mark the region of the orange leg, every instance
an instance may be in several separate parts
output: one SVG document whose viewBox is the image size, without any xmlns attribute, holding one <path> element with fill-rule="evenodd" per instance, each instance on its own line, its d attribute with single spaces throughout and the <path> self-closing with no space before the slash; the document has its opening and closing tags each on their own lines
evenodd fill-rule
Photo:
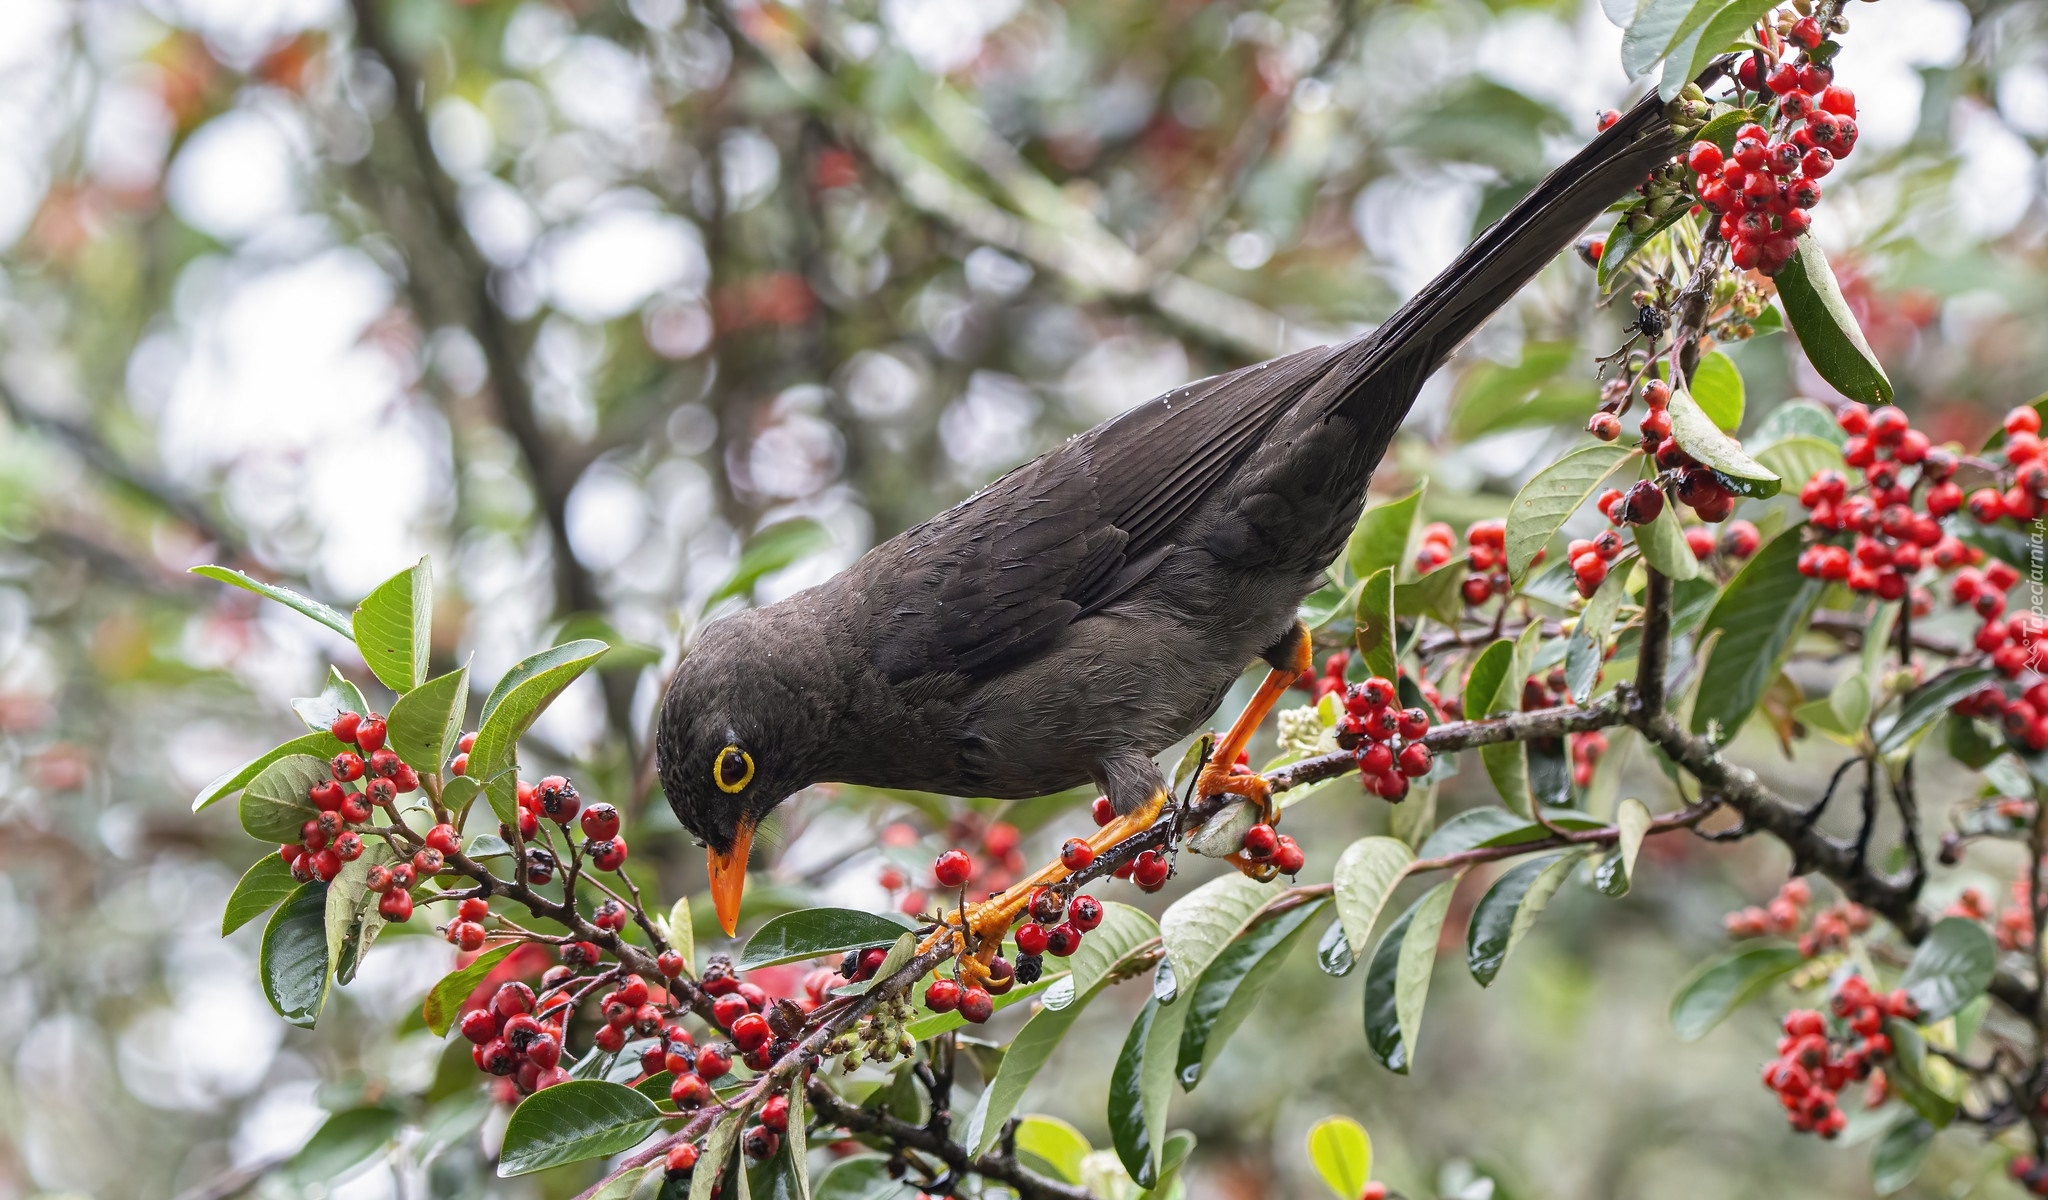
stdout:
<svg viewBox="0 0 2048 1200">
<path fill-rule="evenodd" d="M 1057 859 L 1008 890 L 981 903 L 967 905 L 967 926 L 982 943 L 981 953 L 963 963 L 963 971 L 973 979 L 985 975 L 985 969 L 978 969 L 993 955 L 1000 940 L 1026 906 L 1034 889 L 1060 882 L 1072 873 Z M 1098 855 L 1130 837 L 1148 830 L 1164 809 L 1168 798 L 1166 791 L 1157 792 L 1132 813 L 1116 818 L 1085 840 Z M 934 933 L 919 947 L 920 953 L 930 949 L 957 933 L 958 911 L 949 916 L 947 925 Z"/>
<path fill-rule="evenodd" d="M 1197 795 L 1204 797 L 1231 794 L 1244 796 L 1259 807 L 1266 820 L 1271 821 L 1272 814 L 1268 790 L 1263 778 L 1255 774 L 1232 774 L 1232 768 L 1254 734 L 1281 698 L 1294 682 L 1313 668 L 1311 639 L 1305 626 L 1297 625 L 1297 636 L 1292 658 L 1286 669 L 1272 669 L 1251 700 L 1219 742 L 1197 780 Z"/>
</svg>

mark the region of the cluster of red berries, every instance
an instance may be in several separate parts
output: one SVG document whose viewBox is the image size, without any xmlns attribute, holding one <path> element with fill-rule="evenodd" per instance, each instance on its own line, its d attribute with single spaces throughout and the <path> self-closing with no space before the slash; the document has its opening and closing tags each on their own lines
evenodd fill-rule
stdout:
<svg viewBox="0 0 2048 1200">
<path fill-rule="evenodd" d="M 1832 1139 L 1844 1129 L 1847 1120 L 1838 1103 L 1838 1093 L 1852 1081 L 1870 1080 L 1865 1102 L 1870 1108 L 1882 1103 L 1887 1090 L 1881 1064 L 1892 1052 L 1891 1040 L 1882 1030 L 1886 1016 L 1910 1020 L 1919 1012 L 1916 1005 L 1901 989 L 1880 996 L 1859 975 L 1846 978 L 1829 1002 L 1837 1032 L 1831 1033 L 1829 1019 L 1817 1010 L 1793 1010 L 1784 1019 L 1778 1057 L 1763 1067 L 1763 1084 L 1778 1096 L 1793 1129 Z"/>
<path fill-rule="evenodd" d="M 1811 225 L 1810 211 L 1822 199 L 1821 179 L 1852 151 L 1858 138 L 1855 98 L 1851 90 L 1832 84 L 1833 69 L 1814 58 L 1813 51 L 1822 44 L 1823 32 L 1812 17 L 1801 18 L 1790 27 L 1790 41 L 1805 51 L 1799 64 L 1778 60 L 1790 48 L 1767 27 L 1759 32 L 1765 47 L 1740 60 L 1737 80 L 1745 90 L 1776 96 L 1769 126 L 1753 122 L 1740 127 L 1727 155 L 1713 141 L 1696 141 L 1686 156 L 1686 164 L 1697 176 L 1696 192 L 1703 204 L 1719 214 L 1719 234 L 1730 246 L 1731 259 L 1736 267 L 1774 276 L 1797 251 L 1796 238 Z"/>
<path fill-rule="evenodd" d="M 1318 703 L 1326 695 L 1343 692 L 1347 686 L 1345 676 L 1349 666 L 1350 656 L 1348 651 L 1338 650 L 1328 655 L 1320 675 L 1306 673 L 1296 679 L 1293 686 L 1310 692 Z"/>
<path fill-rule="evenodd" d="M 1850 546 L 1823 537 L 1807 547 L 1798 561 L 1802 575 L 1845 583 L 1850 588 L 1890 602 L 1912 594 L 1912 578 L 1926 565 L 1946 572 L 1982 559 L 1982 553 L 1944 532 L 1939 521 L 1963 505 L 1963 495 L 1952 479 L 1959 458 L 1949 450 L 1932 446 L 1925 434 L 1913 429 L 1903 411 L 1889 406 L 1874 411 L 1850 401 L 1837 412 L 1837 424 L 1851 435 L 1844 447 L 1844 460 L 1864 477 L 1853 487 L 1841 473 L 1828 468 L 1814 473 L 1801 487 L 1799 502 L 1809 510 L 1809 526 L 1826 534 L 1854 534 Z M 1918 612 L 1930 611 L 1933 599 L 1923 593 L 1913 595 Z"/>
<path fill-rule="evenodd" d="M 1291 836 L 1278 834 L 1272 825 L 1259 822 L 1245 832 L 1241 845 L 1242 852 L 1247 859 L 1256 862 L 1270 863 L 1278 873 L 1292 876 L 1298 874 L 1305 864 L 1305 854 Z"/>
<path fill-rule="evenodd" d="M 1943 913 L 1944 917 L 1960 917 L 1968 920 L 1991 923 L 1995 941 L 2001 950 L 2011 952 L 2026 949 L 2034 943 L 2030 900 L 2031 890 L 2028 879 L 2020 878 L 2010 884 L 2013 904 L 1995 913 L 1983 891 L 1973 887 L 1965 888 Z M 2000 802 L 2031 809 L 2031 805 L 2026 801 L 2009 798 Z"/>
<path fill-rule="evenodd" d="M 1733 937 L 1798 936 L 1798 947 L 1803 957 L 1812 958 L 1826 951 L 1845 946 L 1852 936 L 1867 931 L 1872 923 L 1871 913 L 1862 906 L 1846 900 L 1839 901 L 1812 914 L 1809 925 L 1807 911 L 1813 900 L 1811 889 L 1804 879 L 1794 878 L 1783 885 L 1776 896 L 1764 906 L 1750 906 L 1728 914 L 1723 918 L 1724 928 Z"/>
<path fill-rule="evenodd" d="M 1112 872 L 1115 878 L 1128 880 L 1148 894 L 1161 891 L 1172 874 L 1172 860 L 1168 854 L 1160 850 L 1146 849 L 1133 858 L 1122 861 Z M 1107 796 L 1097 796 L 1091 804 L 1091 816 L 1097 827 L 1106 827 L 1118 816 Z M 1078 854 L 1077 845 L 1088 850 L 1088 858 L 1082 861 L 1082 867 L 1093 860 L 1093 849 L 1079 839 L 1070 839 L 1062 848 L 1063 863 L 1071 854 Z M 1248 757 L 1241 753 L 1231 768 L 1233 774 L 1249 772 Z M 1082 869 L 1078 866 L 1068 866 L 1070 871 Z"/>
<path fill-rule="evenodd" d="M 515 792 L 518 814 L 517 835 L 520 842 L 529 844 L 538 838 L 543 817 L 567 832 L 569 824 L 579 821 L 585 840 L 580 851 L 598 870 L 619 871 L 628 856 L 627 842 L 620 834 L 620 815 L 614 806 L 602 802 L 584 806 L 573 782 L 562 776 L 548 776 L 536 783 L 518 781 Z M 541 845 L 526 846 L 526 876 L 530 883 L 545 884 L 551 879 L 556 863 L 553 853 Z M 501 835 L 510 842 L 515 830 L 501 824 Z"/>
<path fill-rule="evenodd" d="M 1431 725 L 1430 713 L 1422 707 L 1396 708 L 1398 693 L 1395 682 L 1376 675 L 1347 689 L 1344 700 L 1345 714 L 1337 726 L 1337 745 L 1354 754 L 1363 785 L 1373 794 L 1396 804 L 1407 797 L 1410 779 L 1426 775 L 1433 766 L 1433 754 L 1423 740 Z"/>
<path fill-rule="evenodd" d="M 1609 748 L 1609 743 L 1605 733 L 1597 729 L 1571 734 L 1568 742 L 1575 786 L 1583 788 L 1589 786 L 1597 764 Z"/>
<path fill-rule="evenodd" d="M 953 978 L 939 978 L 928 985 L 924 995 L 925 1006 L 935 1013 L 958 1012 L 968 1023 L 981 1024 L 993 1017 L 993 997 L 1003 995 L 1019 985 L 1030 986 L 1043 976 L 1043 956 L 1069 957 L 1079 949 L 1085 934 L 1099 926 L 1105 914 L 1101 903 L 1088 894 L 1077 894 L 1067 899 L 1057 889 L 1042 887 L 1033 889 L 1026 904 L 1026 921 L 1016 927 L 1012 936 L 1018 953 L 1014 962 L 997 953 L 981 964 L 982 982 L 966 982 Z"/>
<path fill-rule="evenodd" d="M 515 1098 L 567 1080 L 569 1074 L 559 1065 L 562 1054 L 564 1023 L 570 1013 L 570 999 L 560 985 L 567 982 L 567 968 L 554 968 L 564 976 L 540 998 L 526 983 L 514 981 L 501 984 L 484 1005 L 465 1012 L 458 1024 L 463 1037 L 472 1043 L 472 1058 L 479 1071 L 508 1080 Z M 646 991 L 644 983 L 638 985 L 644 1002 Z"/>
<path fill-rule="evenodd" d="M 1020 831 L 1011 824 L 968 811 L 952 822 L 944 834 L 957 847 L 965 844 L 974 848 L 949 851 L 960 856 L 959 860 L 941 859 L 949 862 L 948 873 L 965 868 L 965 875 L 952 882 L 935 869 L 931 885 L 913 886 L 910 872 L 898 861 L 886 862 L 877 875 L 883 889 L 897 894 L 900 912 L 921 916 L 930 906 L 929 887 L 952 889 L 977 879 L 990 893 L 1006 890 L 1025 868 Z M 922 839 L 918 831 L 906 822 L 893 822 L 882 830 L 879 840 L 886 851 L 908 851 Z"/>
<path fill-rule="evenodd" d="M 416 773 L 385 745 L 388 730 L 382 717 L 345 712 L 336 717 L 329 729 L 337 739 L 356 748 L 338 753 L 329 762 L 329 778 L 309 786 L 307 797 L 318 813 L 301 825 L 299 842 L 282 844 L 279 852 L 297 880 L 331 882 L 344 864 L 360 858 L 366 848 L 362 834 L 355 828 L 368 824 L 376 808 L 393 811 L 398 796 L 419 789 Z M 399 900 L 386 899 L 382 907 L 386 918 L 403 922 L 411 915 L 411 897 L 402 888 Z M 440 855 L 415 854 L 419 877 L 424 878 L 440 871 Z M 409 889 L 413 871 L 406 869 Z"/>
<path fill-rule="evenodd" d="M 1465 564 L 1468 574 L 1461 584 L 1461 597 L 1468 606 L 1477 607 L 1495 595 L 1507 595 L 1512 589 L 1512 581 L 1506 569 L 1504 520 L 1491 519 L 1474 522 L 1466 528 Z M 1449 562 L 1454 555 L 1456 542 L 1452 527 L 1437 521 L 1425 527 L 1421 546 L 1415 558 L 1415 566 L 1419 573 L 1428 573 Z M 1540 551 L 1536 562 L 1544 556 Z"/>
</svg>

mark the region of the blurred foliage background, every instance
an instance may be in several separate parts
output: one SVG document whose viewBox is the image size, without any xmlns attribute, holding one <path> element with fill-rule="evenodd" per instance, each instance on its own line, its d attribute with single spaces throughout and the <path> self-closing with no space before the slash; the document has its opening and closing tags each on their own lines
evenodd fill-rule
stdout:
<svg viewBox="0 0 2048 1200">
<path fill-rule="evenodd" d="M 288 707 L 346 647 L 293 615 L 182 573 L 221 560 L 344 604 L 424 552 L 440 566 L 441 657 L 494 674 L 570 624 L 619 647 L 527 740 L 627 812 L 635 850 L 669 896 L 701 888 L 701 861 L 648 783 L 644 734 L 660 683 L 707 606 L 783 597 L 1071 433 L 1186 380 L 1370 326 L 1632 93 L 1598 5 L 1567 2 L 835 0 L 792 7 L 641 0 L 9 0 L 0 13 L 0 998 L 0 1196 L 566 1196 L 580 1178 L 492 1179 L 474 1136 L 342 1180 L 255 1178 L 297 1148 L 329 1104 L 432 1087 L 439 1048 L 403 1021 L 452 952 L 433 936 L 389 937 L 317 1032 L 287 1031 L 255 988 L 253 927 L 218 939 L 219 907 L 253 849 L 224 812 L 185 812 L 202 783 L 292 730 Z M 1305 952 L 1175 1122 L 1196 1131 L 1195 1196 L 1311 1195 L 1301 1136 L 1319 1116 L 1348 1112 L 1373 1130 L 1384 1176 L 1414 1196 L 1581 1197 L 1866 1195 L 1864 1157 L 1792 1137 L 1755 1079 L 1774 1027 L 1760 1010 L 1687 1047 L 1665 1025 L 1664 1001 L 1733 905 L 1767 896 L 1786 864 L 1765 849 L 1672 852 L 1624 902 L 1567 893 L 1492 993 L 1446 968 L 1412 1078 L 1383 1073 L 1363 1049 L 1357 981 L 1320 977 Z M 1853 8 L 1840 80 L 1859 92 L 1866 151 L 1836 179 L 1818 227 L 1905 402 L 1934 435 L 1973 438 L 2048 380 L 2043 151 L 2048 148 L 2048 4 L 1886 0 Z M 1619 339 L 1581 264 L 1560 261 L 1428 389 L 1378 483 L 1389 495 L 1428 475 L 1432 517 L 1487 516 L 1574 435 L 1593 403 L 1591 358 Z M 768 897 L 885 906 L 874 831 L 904 817 L 937 834 L 953 805 L 818 789 L 781 828 Z M 1091 1010 L 1031 1102 L 1100 1135 L 1104 1070 L 1140 997 L 1119 995 Z M 1334 850 L 1385 817 L 1342 785 L 1295 818 L 1316 879 Z M 1736 346 L 1757 415 L 1774 399 L 1822 389 L 1787 336 Z M 1913 1195 L 2004 1194 L 1978 1147 L 1946 1140 Z M 752 534 L 795 517 L 779 534 L 794 563 L 726 588 Z M 1823 771 L 1759 738 L 1751 756 L 1795 790 Z M 1079 815 L 1014 813 L 1035 858 Z"/>
</svg>

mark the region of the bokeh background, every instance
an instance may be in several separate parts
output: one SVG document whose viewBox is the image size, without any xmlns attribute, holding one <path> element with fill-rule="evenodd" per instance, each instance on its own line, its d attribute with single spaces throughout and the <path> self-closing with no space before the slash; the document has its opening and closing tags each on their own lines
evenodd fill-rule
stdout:
<svg viewBox="0 0 2048 1200">
<path fill-rule="evenodd" d="M 224 561 L 345 605 L 424 553 L 438 568 L 436 655 L 494 674 L 573 624 L 621 647 L 538 726 L 528 752 L 626 807 L 636 857 L 670 896 L 701 886 L 701 861 L 644 777 L 645 733 L 659 682 L 758 529 L 797 517 L 817 523 L 796 561 L 739 590 L 764 603 L 803 587 L 1061 438 L 1185 380 L 1370 326 L 1628 97 L 1615 28 L 1594 3 L 1324 0 L 835 0 L 788 7 L 681 0 L 374 0 L 209 0 L 5 0 L 0 29 L 0 1012 L 0 1197 L 569 1195 L 582 1176 L 493 1181 L 482 1154 L 496 1122 L 334 1180 L 271 1174 L 334 1105 L 431 1088 L 439 1047 L 401 1022 L 452 954 L 438 938 L 389 935 L 314 1033 L 286 1029 L 254 983 L 255 927 L 218 938 L 220 904 L 255 852 L 226 809 L 186 812 L 201 784 L 295 728 L 288 706 L 349 650 L 307 621 L 183 573 Z M 1812 1197 L 1868 1194 L 1863 1155 L 1789 1136 L 1755 1076 L 1774 1029 L 1761 1005 L 1693 1046 L 1670 1033 L 1663 1005 L 1688 966 L 1720 945 L 1719 914 L 1770 894 L 1786 864 L 1768 847 L 1670 847 L 1626 901 L 1569 892 L 1488 993 L 1445 961 L 1412 1077 L 1384 1073 L 1364 1050 L 1358 981 L 1321 977 L 1305 950 L 1176 1121 L 1202 1138 L 1189 1183 L 1195 1196 L 1313 1196 L 1303 1131 L 1334 1111 L 1366 1122 L 1386 1177 L 1415 1197 Z M 2043 151 L 2048 148 L 2048 4 L 1885 0 L 1853 6 L 1841 78 L 1861 99 L 1862 151 L 1833 179 L 1817 225 L 1905 402 L 1937 436 L 1972 437 L 2048 386 Z M 1428 387 L 1379 485 L 1391 494 L 1428 475 L 1434 516 L 1494 512 L 1590 411 L 1592 357 L 1618 340 L 1582 265 L 1562 260 Z M 946 806 L 821 790 L 797 806 L 764 870 L 785 896 L 886 907 L 873 831 L 901 819 L 938 834 Z M 1112 994 L 1092 1010 L 1028 1104 L 1101 1134 L 1105 1069 L 1139 998 Z M 1298 811 L 1312 879 L 1385 815 L 1345 784 Z M 1736 348 L 1757 414 L 1772 399 L 1824 389 L 1783 334 Z M 1991 1157 L 1962 1133 L 1944 1139 L 1914 1196 L 2006 1195 Z M 1504 423 L 1458 405 L 1511 367 L 1538 404 Z M 1825 769 L 1756 738 L 1745 749 L 1793 790 Z M 1065 836 L 1039 809 L 1024 820 L 1033 857 Z M 1486 799 L 1468 776 L 1446 790 L 1445 809 Z"/>
</svg>

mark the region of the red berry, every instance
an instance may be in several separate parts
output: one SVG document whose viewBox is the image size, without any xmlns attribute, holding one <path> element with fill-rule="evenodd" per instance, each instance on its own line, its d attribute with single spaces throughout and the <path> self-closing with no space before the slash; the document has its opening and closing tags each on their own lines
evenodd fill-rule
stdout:
<svg viewBox="0 0 2048 1200">
<path fill-rule="evenodd" d="M 1084 933 L 1097 927 L 1103 919 L 1103 909 L 1099 901 L 1088 895 L 1083 894 L 1074 896 L 1067 909 L 1068 922 L 1076 931 Z"/>
<path fill-rule="evenodd" d="M 1619 418 L 1611 413 L 1600 412 L 1594 414 L 1588 421 L 1587 432 L 1603 442 L 1612 442 L 1618 439 L 1621 433 L 1621 424 Z"/>
<path fill-rule="evenodd" d="M 1298 874 L 1305 864 L 1305 855 L 1291 837 L 1283 837 L 1273 857 L 1273 863 L 1282 874 L 1293 875 Z"/>
<path fill-rule="evenodd" d="M 1252 826 L 1245 833 L 1242 840 L 1242 849 L 1246 856 L 1255 860 L 1262 860 L 1270 857 L 1279 844 L 1278 835 L 1271 825 L 1260 823 Z"/>
<path fill-rule="evenodd" d="M 380 913 L 387 921 L 401 923 L 409 920 L 413 910 L 413 901 L 410 892 L 394 888 L 383 895 L 380 899 L 378 907 Z"/>
<path fill-rule="evenodd" d="M 1061 863 L 1069 872 L 1077 872 L 1089 866 L 1095 858 L 1095 852 L 1088 842 L 1079 838 L 1070 838 L 1063 845 L 1061 851 Z"/>
<path fill-rule="evenodd" d="M 482 1045 L 497 1037 L 500 1024 L 498 1017 L 488 1008 L 478 1008 L 466 1012 L 461 1019 L 460 1028 L 463 1037 L 475 1044 Z"/>
<path fill-rule="evenodd" d="M 1091 804 L 1091 814 L 1095 824 L 1099 827 L 1107 826 L 1116 816 L 1113 806 L 1106 796 L 1097 796 Z"/>
<path fill-rule="evenodd" d="M 730 1072 L 730 1054 L 723 1044 L 706 1046 L 698 1050 L 696 1063 L 698 1075 L 707 1081 L 715 1080 Z"/>
<path fill-rule="evenodd" d="M 344 711 L 337 715 L 331 723 L 330 732 L 338 740 L 346 744 L 355 744 L 357 740 L 357 732 L 362 719 L 361 715 L 352 711 Z"/>
<path fill-rule="evenodd" d="M 702 1107 L 713 1099 L 712 1090 L 702 1075 L 695 1073 L 682 1073 L 675 1076 L 670 1085 L 670 1097 L 680 1110 L 693 1110 Z M 676 1149 L 692 1151 L 689 1157 L 690 1165 L 694 1165 L 695 1146 L 683 1146 Z M 673 1150 L 669 1160 L 672 1171 L 676 1160 Z"/>
<path fill-rule="evenodd" d="M 363 758 L 354 752 L 344 751 L 334 756 L 330 762 L 330 770 L 333 778 L 341 782 L 352 782 L 363 777 L 365 766 Z"/>
<path fill-rule="evenodd" d="M 536 794 L 542 814 L 560 825 L 565 826 L 575 819 L 580 805 L 580 797 L 573 783 L 563 776 L 549 776 L 542 779 L 536 787 Z M 593 839 L 600 841 L 609 839 Z"/>
<path fill-rule="evenodd" d="M 964 1019 L 973 1024 L 981 1024 L 989 1020 L 993 1013 L 993 1005 L 991 995 L 981 987 L 969 986 L 961 991 L 958 1002 L 958 1010 Z"/>
<path fill-rule="evenodd" d="M 1430 771 L 1433 761 L 1431 751 L 1423 742 L 1415 741 L 1407 744 L 1399 754 L 1399 766 L 1402 774 L 1411 778 L 1423 776 Z"/>
<path fill-rule="evenodd" d="M 457 750 L 462 753 L 468 753 L 472 751 L 477 737 L 477 731 L 468 731 L 461 735 L 457 744 Z"/>
<path fill-rule="evenodd" d="M 934 876 L 940 886 L 950 888 L 963 886 L 971 878 L 973 871 L 973 860 L 962 850 L 955 848 L 942 853 L 934 863 Z"/>
<path fill-rule="evenodd" d="M 1823 31 L 1818 21 L 1811 16 L 1799 18 L 1793 25 L 1790 32 L 1790 39 L 1809 50 L 1819 46 L 1823 38 Z"/>
<path fill-rule="evenodd" d="M 368 821 L 372 814 L 372 806 L 364 793 L 351 793 L 345 796 L 337 812 L 342 820 L 351 824 L 360 824 Z"/>
<path fill-rule="evenodd" d="M 594 803 L 583 809 L 580 818 L 580 826 L 587 838 L 598 841 L 610 840 L 619 833 L 620 819 L 618 811 L 613 805 L 605 803 Z"/>
<path fill-rule="evenodd" d="M 451 774 L 459 776 L 466 774 L 469 757 L 467 754 L 458 754 L 450 761 L 449 770 Z"/>
<path fill-rule="evenodd" d="M 453 855 L 459 848 L 459 835 L 451 824 L 441 823 L 434 826 L 424 838 L 425 845 L 445 856 Z"/>
<path fill-rule="evenodd" d="M 1082 940 L 1082 933 L 1067 924 L 1060 924 L 1047 931 L 1047 939 L 1046 952 L 1055 957 L 1068 957 L 1078 949 Z"/>
<path fill-rule="evenodd" d="M 1716 143 L 1702 140 L 1695 142 L 1688 152 L 1687 166 L 1701 176 L 1710 176 L 1718 173 L 1723 165 L 1723 154 Z"/>
<path fill-rule="evenodd" d="M 777 1095 L 771 1097 L 760 1109 L 760 1122 L 769 1129 L 778 1133 L 786 1131 L 788 1125 L 789 1101 L 787 1095 Z"/>
<path fill-rule="evenodd" d="M 953 980 L 943 978 L 934 981 L 929 985 L 925 993 L 925 1003 L 927 1008 L 936 1013 L 950 1012 L 958 1008 L 962 997 L 962 986 Z"/>
<path fill-rule="evenodd" d="M 749 1012 L 736 1020 L 732 1025 L 731 1032 L 733 1043 L 744 1052 L 749 1052 L 769 1042 L 773 1035 L 766 1019 L 757 1013 Z"/>
<path fill-rule="evenodd" d="M 480 949 L 486 940 L 487 932 L 481 924 L 474 921 L 458 921 L 452 928 L 451 939 L 462 951 L 471 952 Z"/>
<path fill-rule="evenodd" d="M 624 837 L 615 837 L 610 839 L 588 843 L 585 848 L 595 866 L 600 870 L 617 871 L 627 858 L 628 849 Z"/>
<path fill-rule="evenodd" d="M 781 1140 L 774 1132 L 761 1125 L 756 1125 L 748 1128 L 743 1132 L 741 1140 L 743 1150 L 746 1156 L 757 1161 L 764 1161 L 775 1156 Z"/>
<path fill-rule="evenodd" d="M 1016 929 L 1014 936 L 1018 951 L 1023 954 L 1038 955 L 1045 953 L 1048 943 L 1048 936 L 1045 927 L 1035 922 L 1027 922 Z"/>
<path fill-rule="evenodd" d="M 362 719 L 357 726 L 355 743 L 364 754 L 372 754 L 384 747 L 387 735 L 387 724 L 383 718 L 372 715 Z"/>
<path fill-rule="evenodd" d="M 352 862 L 361 856 L 364 848 L 360 835 L 353 831 L 348 831 L 340 834 L 335 840 L 331 849 L 341 862 Z"/>
</svg>

